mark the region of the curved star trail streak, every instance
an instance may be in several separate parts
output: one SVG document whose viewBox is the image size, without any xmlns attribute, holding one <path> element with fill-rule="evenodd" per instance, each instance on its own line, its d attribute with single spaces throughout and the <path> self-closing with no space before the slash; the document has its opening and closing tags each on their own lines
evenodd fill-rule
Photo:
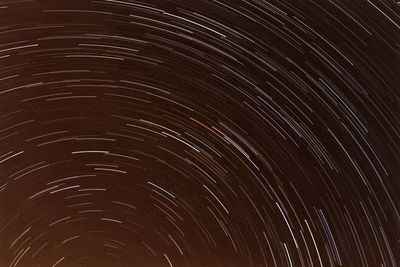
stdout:
<svg viewBox="0 0 400 267">
<path fill-rule="evenodd" d="M 317 1 L 131 0 L 55 1 L 13 0 L 0 2 L 0 266 L 20 267 L 25 266 L 135 266 L 148 267 L 207 266 L 211 267 L 284 266 L 400 266 L 400 62 L 399 57 L 400 3 L 392 1 Z"/>
</svg>

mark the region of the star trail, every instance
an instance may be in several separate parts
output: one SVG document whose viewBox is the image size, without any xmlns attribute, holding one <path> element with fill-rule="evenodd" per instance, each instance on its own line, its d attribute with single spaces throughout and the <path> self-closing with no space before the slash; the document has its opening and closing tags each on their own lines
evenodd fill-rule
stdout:
<svg viewBox="0 0 400 267">
<path fill-rule="evenodd" d="M 4 0 L 0 2 L 0 267 L 181 267 L 323 267 L 400 267 L 400 3 L 392 0 L 317 1 L 233 0 Z"/>
</svg>

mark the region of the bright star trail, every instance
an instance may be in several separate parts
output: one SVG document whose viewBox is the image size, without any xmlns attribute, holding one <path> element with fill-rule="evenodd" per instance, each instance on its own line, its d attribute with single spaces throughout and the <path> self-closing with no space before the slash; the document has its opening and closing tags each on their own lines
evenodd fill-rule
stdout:
<svg viewBox="0 0 400 267">
<path fill-rule="evenodd" d="M 3 0 L 0 4 L 0 267 L 296 267 L 400 267 L 400 2 L 388 0 L 321 1 L 257 0 Z"/>
</svg>

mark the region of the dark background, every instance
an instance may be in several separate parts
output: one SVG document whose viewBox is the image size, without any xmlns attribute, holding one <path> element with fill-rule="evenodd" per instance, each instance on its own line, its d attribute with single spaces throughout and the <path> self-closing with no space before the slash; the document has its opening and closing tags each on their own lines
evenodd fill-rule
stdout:
<svg viewBox="0 0 400 267">
<path fill-rule="evenodd" d="M 400 261 L 400 117 L 399 4 L 394 1 L 132 1 L 103 0 L 93 1 L 1 1 L 0 7 L 0 266 L 224 266 L 396 266 Z"/>
</svg>

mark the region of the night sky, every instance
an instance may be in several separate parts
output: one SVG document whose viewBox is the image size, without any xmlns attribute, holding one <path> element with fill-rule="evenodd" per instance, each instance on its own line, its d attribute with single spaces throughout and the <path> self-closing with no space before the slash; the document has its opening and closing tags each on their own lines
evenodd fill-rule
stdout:
<svg viewBox="0 0 400 267">
<path fill-rule="evenodd" d="M 327 0 L 321 1 L 291 0 L 22 0 L 1 0 L 0 5 L 0 267 L 295 267 L 348 267 L 400 267 L 400 3 L 392 0 Z"/>
</svg>

